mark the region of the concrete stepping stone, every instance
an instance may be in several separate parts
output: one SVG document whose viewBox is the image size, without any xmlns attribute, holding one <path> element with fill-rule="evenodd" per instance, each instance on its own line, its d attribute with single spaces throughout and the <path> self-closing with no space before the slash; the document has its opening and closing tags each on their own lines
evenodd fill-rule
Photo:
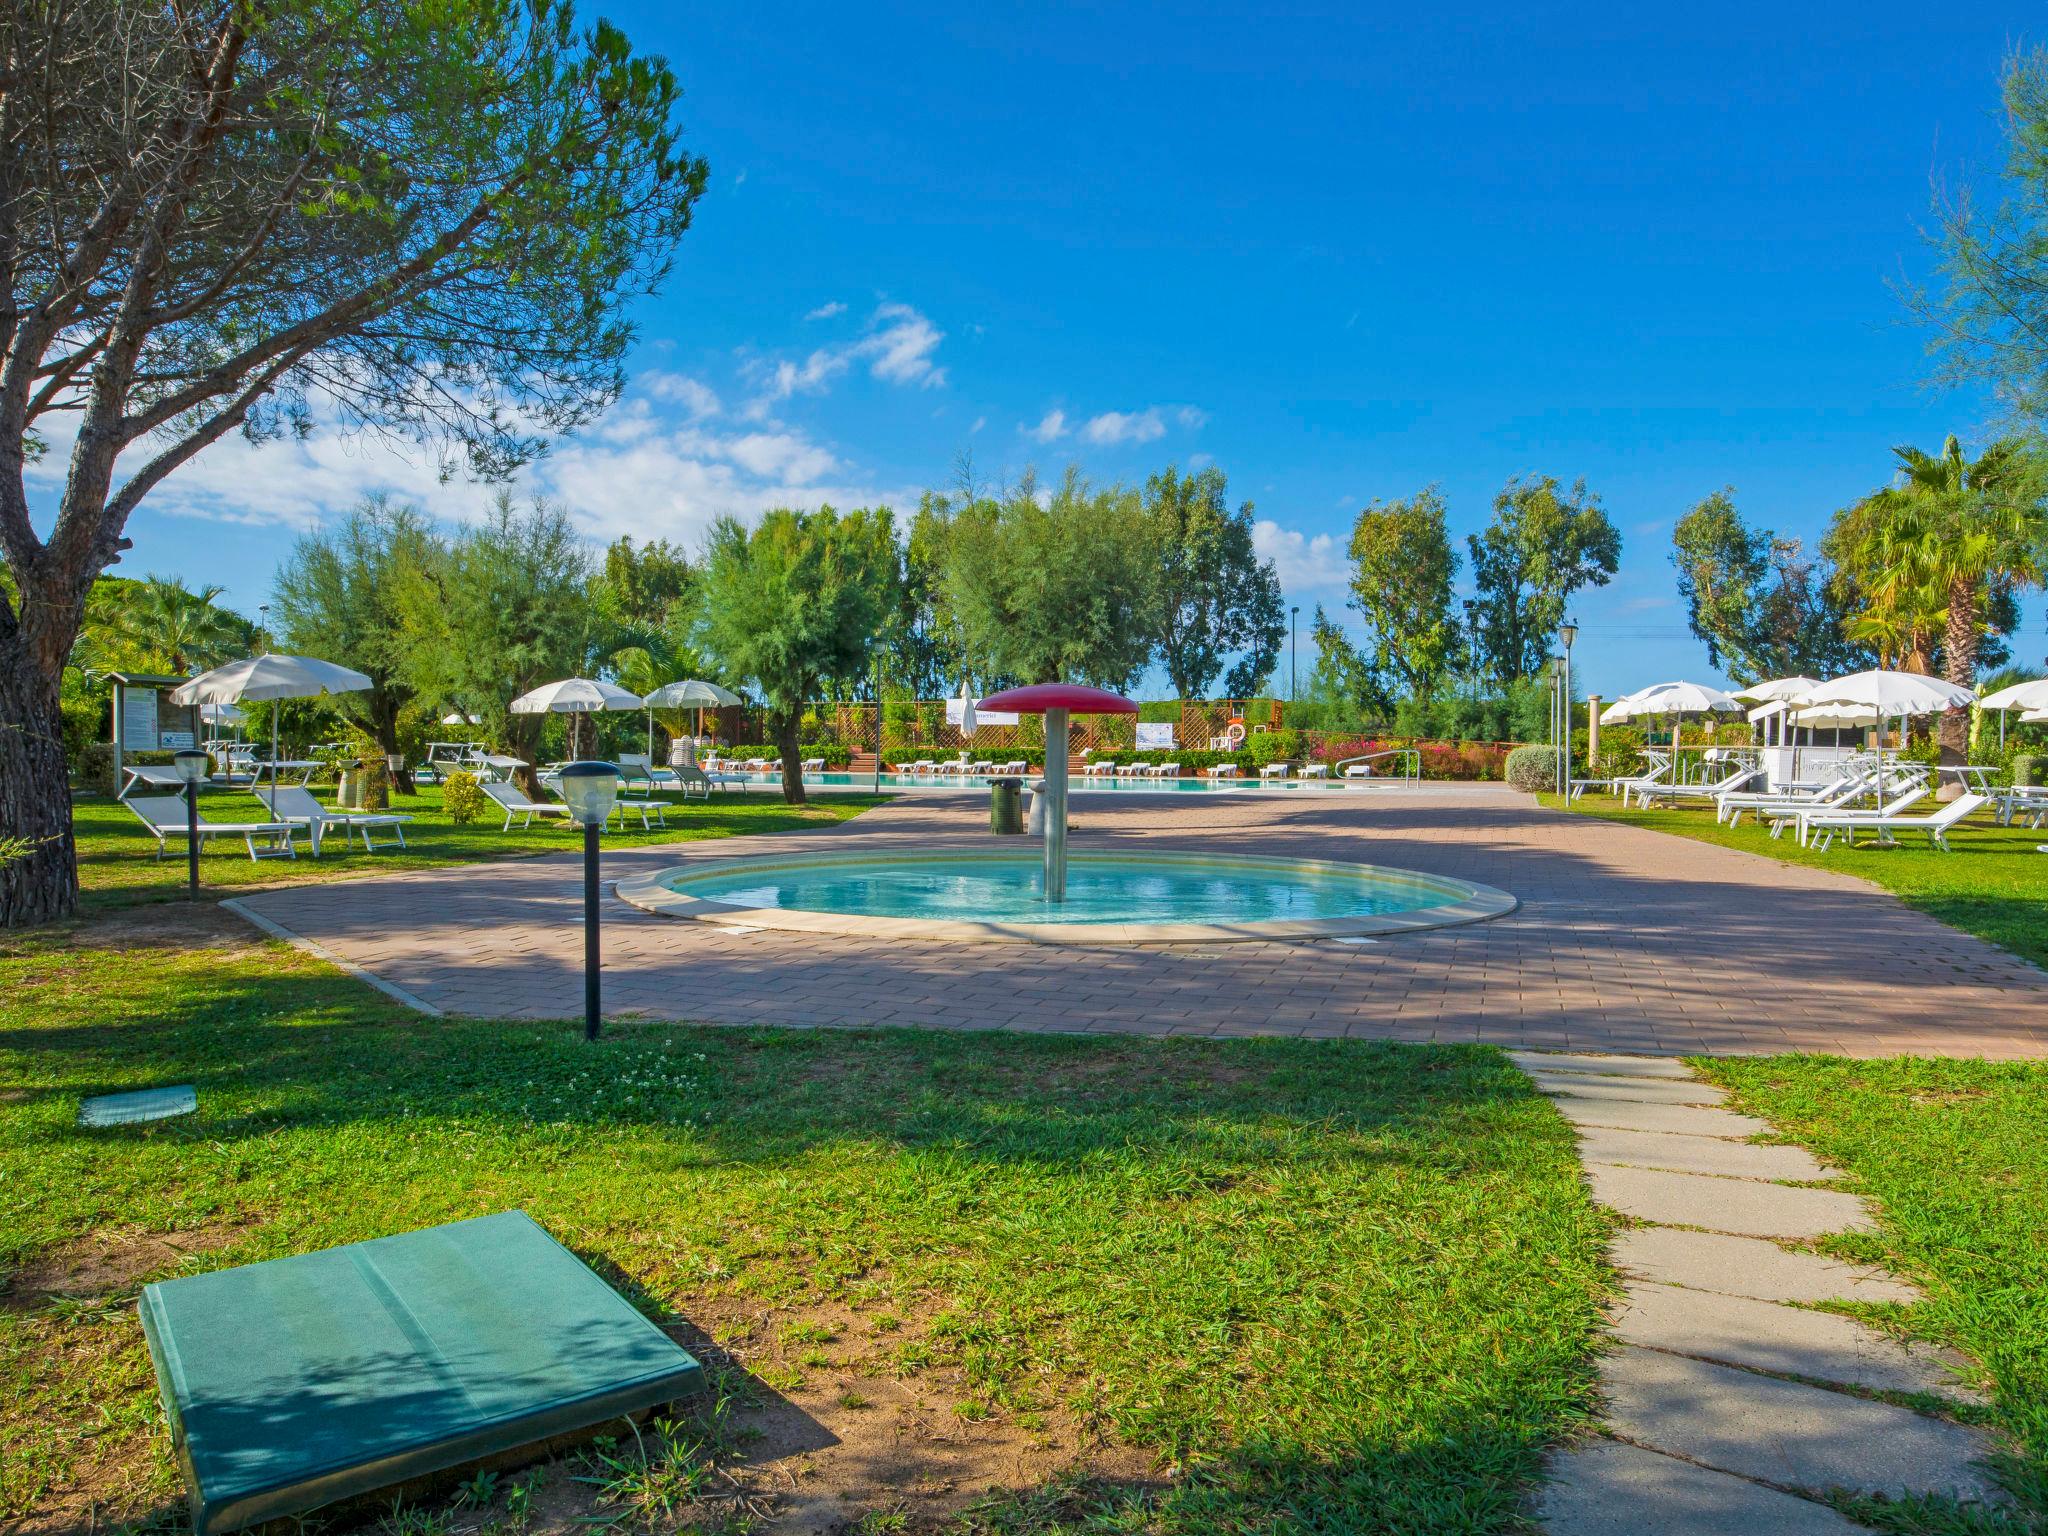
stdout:
<svg viewBox="0 0 2048 1536">
<path fill-rule="evenodd" d="M 1540 1071 L 1686 1080 L 1692 1080 L 1692 1071 L 1677 1059 L 1616 1056 L 1573 1053 L 1508 1050 L 1506 1054 L 1518 1065 L 1531 1072 Z"/>
<path fill-rule="evenodd" d="M 1559 1094 L 1550 1100 L 1560 1113 L 1576 1124 L 1738 1139 L 1771 1131 L 1772 1127 L 1764 1120 L 1722 1109 L 1691 1105 L 1651 1104 L 1600 1100 Z"/>
<path fill-rule="evenodd" d="M 1923 1392 L 1980 1402 L 1980 1395 L 1958 1378 L 1956 1358 L 1932 1347 L 1897 1342 L 1851 1318 L 1772 1302 L 1641 1281 L 1630 1284 L 1611 1331 L 1623 1342 L 1732 1365 L 1880 1391 Z"/>
<path fill-rule="evenodd" d="M 1867 1531 L 1824 1505 L 1646 1449 L 1611 1440 L 1595 1440 L 1552 1456 L 1546 1470 L 1551 1480 L 1538 1492 L 1534 1514 L 1560 1536 L 1804 1536 L 1856 1536 Z"/>
<path fill-rule="evenodd" d="M 1634 1131 L 1589 1125 L 1579 1130 L 1580 1154 L 1583 1160 L 1731 1177 L 1773 1180 L 1818 1180 L 1830 1177 L 1830 1171 L 1803 1148 L 1787 1145 L 1757 1145 L 1707 1136 Z"/>
<path fill-rule="evenodd" d="M 1725 1090 L 1704 1083 L 1648 1079 L 1605 1078 L 1587 1074 L 1532 1071 L 1530 1075 L 1544 1094 L 1619 1102 L 1692 1105 L 1721 1104 L 1727 1097 Z"/>
<path fill-rule="evenodd" d="M 1736 1475 L 1786 1487 L 1823 1491 L 1834 1488 L 1877 1494 L 1937 1493 L 1964 1499 L 1996 1500 L 2001 1493 L 1978 1462 L 1996 1448 L 1982 1431 L 1884 1403 L 1647 1349 L 1625 1347 L 1602 1360 L 1600 1373 L 1611 1429 L 1618 1437 Z"/>
<path fill-rule="evenodd" d="M 1870 1230 L 1872 1223 L 1860 1198 L 1840 1191 L 1789 1187 L 1728 1178 L 1590 1163 L 1585 1166 L 1595 1200 L 1627 1215 L 1651 1222 L 1689 1226 L 1753 1237 L 1810 1238 L 1847 1230 Z"/>
<path fill-rule="evenodd" d="M 1875 1302 L 1912 1302 L 1921 1299 L 1917 1289 L 1884 1273 L 1815 1254 L 1788 1251 L 1767 1240 L 1663 1227 L 1644 1227 L 1617 1232 L 1611 1251 L 1614 1264 L 1627 1275 L 1700 1290 L 1767 1301 L 1812 1302 L 1836 1299 Z"/>
</svg>

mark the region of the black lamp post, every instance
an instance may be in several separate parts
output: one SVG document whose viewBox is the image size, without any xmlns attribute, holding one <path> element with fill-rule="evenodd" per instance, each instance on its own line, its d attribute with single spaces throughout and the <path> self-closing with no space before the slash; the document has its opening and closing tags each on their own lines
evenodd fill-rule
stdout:
<svg viewBox="0 0 2048 1536">
<path fill-rule="evenodd" d="M 199 893 L 199 853 L 197 797 L 198 786 L 207 776 L 211 761 L 204 751 L 196 749 L 181 749 L 173 753 L 173 766 L 183 782 L 188 824 L 188 896 L 196 901 Z"/>
<path fill-rule="evenodd" d="M 1571 669 L 1572 650 L 1578 630 L 1575 620 L 1567 618 L 1560 628 L 1560 636 L 1564 648 L 1562 686 L 1564 714 L 1563 747 L 1561 762 L 1561 794 L 1569 795 L 1571 739 L 1572 734 L 1571 715 L 1573 700 Z"/>
<path fill-rule="evenodd" d="M 1290 703 L 1297 701 L 1298 621 L 1299 605 L 1291 605 L 1290 610 L 1290 678 L 1289 699 Z"/>
<path fill-rule="evenodd" d="M 598 1039 L 601 1019 L 599 858 L 600 832 L 616 802 L 620 770 L 615 764 L 599 761 L 576 761 L 563 767 L 559 781 L 560 791 L 572 818 L 584 827 L 585 985 L 585 1038 L 592 1041 Z"/>
</svg>

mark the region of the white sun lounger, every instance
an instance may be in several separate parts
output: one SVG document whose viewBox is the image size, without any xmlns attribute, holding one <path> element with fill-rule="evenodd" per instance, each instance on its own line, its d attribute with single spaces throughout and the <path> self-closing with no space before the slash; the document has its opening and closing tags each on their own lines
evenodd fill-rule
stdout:
<svg viewBox="0 0 2048 1536">
<path fill-rule="evenodd" d="M 534 801 L 515 786 L 509 783 L 490 781 L 481 784 L 482 791 L 505 811 L 505 820 L 503 830 L 510 829 L 515 816 L 521 817 L 521 827 L 530 827 L 533 816 L 557 816 L 567 820 L 570 816 L 569 808 L 564 804 Z"/>
<path fill-rule="evenodd" d="M 1331 766 L 1327 763 L 1309 763 L 1300 768 L 1299 777 L 1306 779 L 1314 778 L 1319 779 L 1328 779 Z"/>
<path fill-rule="evenodd" d="M 1113 759 L 1094 759 L 1083 767 L 1083 777 L 1100 777 L 1114 774 L 1118 767 Z"/>
<path fill-rule="evenodd" d="M 1927 816 L 1882 815 L 1866 813 L 1839 812 L 1816 816 L 1808 821 L 1805 831 L 1819 834 L 1818 849 L 1825 851 L 1837 831 L 1842 832 L 1847 842 L 1853 845 L 1856 831 L 1875 831 L 1881 844 L 1889 845 L 1895 842 L 1894 833 L 1901 831 L 1925 831 L 1933 847 L 1945 852 L 1949 850 L 1946 833 L 1979 808 L 1990 803 L 1989 796 L 1965 793 Z M 1913 798 L 1925 793 L 1923 788 Z"/>
<path fill-rule="evenodd" d="M 202 815 L 197 822 L 197 835 L 202 846 L 215 837 L 241 837 L 252 861 L 269 857 L 296 857 L 293 835 L 297 828 L 285 821 L 223 823 L 209 822 Z M 121 802 L 134 812 L 157 840 L 156 858 L 164 857 L 167 840 L 174 838 L 184 843 L 188 832 L 187 807 L 182 796 L 137 796 Z M 259 850 L 258 839 L 268 845 Z"/>
<path fill-rule="evenodd" d="M 1261 766 L 1259 770 L 1259 776 L 1261 780 L 1274 779 L 1285 779 L 1291 776 L 1291 765 L 1285 761 L 1269 763 Z"/>
<path fill-rule="evenodd" d="M 1905 784 L 1898 793 L 1888 800 L 1881 799 L 1878 807 L 1858 810 L 1838 806 L 1815 809 L 1802 809 L 1787 815 L 1767 812 L 1772 823 L 1772 838 L 1779 838 L 1788 826 L 1796 829 L 1797 839 L 1802 847 L 1808 843 L 1812 828 L 1817 820 L 1840 820 L 1854 817 L 1881 820 L 1898 816 L 1929 793 L 1929 787 L 1923 782 Z"/>
<path fill-rule="evenodd" d="M 1877 775 L 1873 770 L 1847 774 L 1818 790 L 1803 794 L 1742 791 L 1727 791 L 1716 798 L 1716 820 L 1731 826 L 1738 825 L 1745 811 L 1761 816 L 1802 810 L 1838 808 L 1876 787 Z"/>
<path fill-rule="evenodd" d="M 352 836 L 360 832 L 366 852 L 375 852 L 370 835 L 373 828 L 390 828 L 399 847 L 406 847 L 402 827 L 413 819 L 409 814 L 384 812 L 355 812 L 325 806 L 305 787 L 281 786 L 267 789 L 258 788 L 254 792 L 277 820 L 301 826 L 307 830 L 314 856 L 319 858 L 326 833 L 336 827 L 342 831 L 345 852 Z"/>
<path fill-rule="evenodd" d="M 1214 779 L 1237 776 L 1239 772 L 1238 766 L 1234 763 L 1212 765 L 1207 770 L 1207 777 Z"/>
</svg>

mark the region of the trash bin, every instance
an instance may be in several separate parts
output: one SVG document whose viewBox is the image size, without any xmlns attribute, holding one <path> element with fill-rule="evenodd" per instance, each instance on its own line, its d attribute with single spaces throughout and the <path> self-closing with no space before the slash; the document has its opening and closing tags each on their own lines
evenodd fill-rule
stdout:
<svg viewBox="0 0 2048 1536">
<path fill-rule="evenodd" d="M 1021 781 L 1014 778 L 994 779 L 991 784 L 990 827 L 992 833 L 1003 835 L 1022 835 L 1024 828 L 1020 800 Z"/>
</svg>

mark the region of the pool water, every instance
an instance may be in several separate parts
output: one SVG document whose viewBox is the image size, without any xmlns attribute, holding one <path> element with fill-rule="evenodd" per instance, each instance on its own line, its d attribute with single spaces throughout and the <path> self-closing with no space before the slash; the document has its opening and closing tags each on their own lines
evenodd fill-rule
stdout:
<svg viewBox="0 0 2048 1536">
<path fill-rule="evenodd" d="M 1070 795 L 1097 793 L 1225 793 L 1256 789 L 1298 789 L 1329 786 L 1323 781 L 1260 781 L 1254 776 L 1218 780 L 1200 779 L 1131 779 L 1089 778 L 1078 774 L 1070 777 Z M 883 772 L 878 786 L 885 791 L 911 789 L 986 792 L 991 776 L 911 775 Z M 803 777 L 808 788 L 862 790 L 876 787 L 876 775 L 839 772 L 811 773 Z M 735 774 L 753 784 L 780 785 L 779 770 L 766 773 Z M 1017 776 L 1029 782 L 1039 776 L 1034 772 Z"/>
<path fill-rule="evenodd" d="M 661 883 L 679 894 L 736 907 L 959 922 L 1059 924 L 1207 923 L 1232 925 L 1381 915 L 1453 904 L 1469 898 L 1471 888 L 1413 873 L 1367 866 L 1244 857 L 1184 861 L 1089 853 L 1070 855 L 1065 902 L 1045 901 L 1041 857 L 1035 852 L 946 858 L 826 860 L 669 874 Z"/>
</svg>

